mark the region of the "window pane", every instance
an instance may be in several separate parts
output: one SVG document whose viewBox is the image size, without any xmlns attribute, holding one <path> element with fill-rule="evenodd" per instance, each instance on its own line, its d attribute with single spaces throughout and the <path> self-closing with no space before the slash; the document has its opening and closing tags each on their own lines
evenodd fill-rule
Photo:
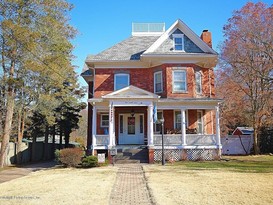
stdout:
<svg viewBox="0 0 273 205">
<path fill-rule="evenodd" d="M 174 91 L 185 91 L 186 90 L 185 85 L 185 83 L 181 82 L 178 82 L 174 83 Z"/>
<path fill-rule="evenodd" d="M 185 72 L 186 71 L 174 71 L 174 81 L 185 81 L 185 76 L 186 78 Z"/>
<path fill-rule="evenodd" d="M 118 74 L 116 75 L 115 76 L 115 84 L 116 84 L 115 86 L 116 90 L 122 89 L 123 88 L 129 86 L 129 75 L 125 74 Z"/>
<path fill-rule="evenodd" d="M 143 133 L 143 117 L 144 116 L 140 115 L 140 133 Z"/>
<path fill-rule="evenodd" d="M 123 115 L 120 115 L 120 123 L 119 121 L 120 125 L 120 133 L 123 133 Z"/>
<path fill-rule="evenodd" d="M 196 91 L 197 93 L 201 93 L 202 92 L 201 85 L 201 75 L 198 71 L 198 74 L 197 72 L 195 76 L 196 78 Z"/>
<path fill-rule="evenodd" d="M 184 71 L 173 71 L 173 90 L 176 91 L 186 91 L 186 72 Z"/>
<path fill-rule="evenodd" d="M 175 129 L 181 129 L 181 112 L 177 111 L 175 113 Z"/>
<path fill-rule="evenodd" d="M 156 86 L 156 92 L 158 92 L 162 91 L 161 88 L 161 86 L 162 88 L 161 83 L 157 83 Z"/>
<path fill-rule="evenodd" d="M 160 71 L 159 73 L 155 73 L 154 78 L 155 76 L 154 82 L 155 80 L 154 84 L 155 88 L 155 92 L 162 92 L 162 75 Z"/>
<path fill-rule="evenodd" d="M 182 38 L 176 38 L 174 39 L 175 43 L 176 44 L 180 44 L 181 46 L 182 42 Z"/>
<path fill-rule="evenodd" d="M 128 117 L 128 134 L 135 134 L 135 117 Z"/>
<path fill-rule="evenodd" d="M 182 47 L 182 45 L 175 45 L 175 50 L 183 50 Z"/>
<path fill-rule="evenodd" d="M 101 126 L 104 127 L 108 127 L 109 125 L 109 115 L 105 114 L 101 115 Z"/>
</svg>

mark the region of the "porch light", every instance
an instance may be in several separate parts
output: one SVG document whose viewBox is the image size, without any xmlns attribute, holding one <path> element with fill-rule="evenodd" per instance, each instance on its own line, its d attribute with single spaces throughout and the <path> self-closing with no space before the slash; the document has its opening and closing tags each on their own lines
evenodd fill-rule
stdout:
<svg viewBox="0 0 273 205">
<path fill-rule="evenodd" d="M 161 125 L 162 141 L 162 165 L 165 165 L 165 161 L 164 150 L 164 118 L 162 118 L 158 121 L 160 121 Z"/>
<path fill-rule="evenodd" d="M 133 109 L 131 111 L 131 117 L 134 117 L 135 113 Z"/>
</svg>

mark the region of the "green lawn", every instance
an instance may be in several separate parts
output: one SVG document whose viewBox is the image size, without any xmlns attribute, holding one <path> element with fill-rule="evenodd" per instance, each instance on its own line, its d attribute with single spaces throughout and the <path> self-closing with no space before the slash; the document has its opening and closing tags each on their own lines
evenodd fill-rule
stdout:
<svg viewBox="0 0 273 205">
<path fill-rule="evenodd" d="M 222 156 L 222 159 L 219 161 L 194 161 L 196 162 L 188 161 L 184 161 L 176 162 L 172 164 L 167 164 L 167 166 L 172 166 L 191 170 L 208 169 L 206 170 L 213 169 L 218 169 L 234 171 L 243 172 L 247 172 L 268 173 L 273 173 L 273 156 L 265 155 L 258 155 L 256 156 L 252 155 L 250 156 Z"/>
</svg>

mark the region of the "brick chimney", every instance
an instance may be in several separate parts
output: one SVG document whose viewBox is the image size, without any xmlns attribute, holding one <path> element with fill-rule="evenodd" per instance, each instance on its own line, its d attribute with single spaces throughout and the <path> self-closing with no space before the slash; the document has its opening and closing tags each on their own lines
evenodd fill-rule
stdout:
<svg viewBox="0 0 273 205">
<path fill-rule="evenodd" d="M 210 32 L 207 30 L 203 30 L 203 31 L 200 38 L 211 48 L 212 48 L 212 43 L 211 32 Z"/>
</svg>

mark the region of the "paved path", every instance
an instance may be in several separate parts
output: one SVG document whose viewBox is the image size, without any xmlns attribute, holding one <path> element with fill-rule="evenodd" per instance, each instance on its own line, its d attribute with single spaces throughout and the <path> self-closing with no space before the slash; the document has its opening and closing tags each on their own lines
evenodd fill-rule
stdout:
<svg viewBox="0 0 273 205">
<path fill-rule="evenodd" d="M 151 197 L 144 174 L 143 168 L 141 164 L 122 164 L 118 165 L 115 166 L 118 166 L 118 171 L 116 179 L 116 181 L 112 190 L 110 198 L 110 205 L 150 205 L 154 204 Z"/>
<path fill-rule="evenodd" d="M 46 162 L 42 162 L 33 164 L 29 164 L 21 167 L 12 167 L 5 169 L 7 170 L 0 171 L 0 183 L 1 183 L 15 179 L 21 177 L 25 176 L 32 172 L 44 169 L 51 168 L 55 166 L 56 166 L 56 162 L 52 161 L 48 161 Z"/>
</svg>

